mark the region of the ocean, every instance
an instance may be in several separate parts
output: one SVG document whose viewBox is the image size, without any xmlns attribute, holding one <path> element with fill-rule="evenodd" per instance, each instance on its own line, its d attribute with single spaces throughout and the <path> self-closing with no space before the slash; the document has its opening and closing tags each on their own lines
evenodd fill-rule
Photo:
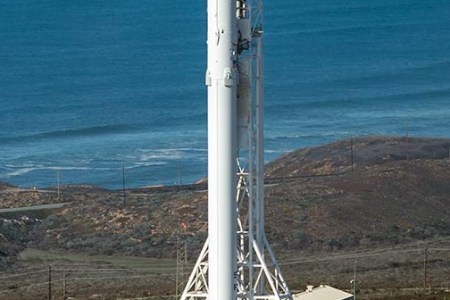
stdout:
<svg viewBox="0 0 450 300">
<path fill-rule="evenodd" d="M 0 180 L 22 187 L 51 187 L 60 184 L 89 184 L 109 188 L 121 188 L 123 167 L 127 187 L 191 183 L 207 174 L 206 106 L 206 89 L 204 85 L 206 62 L 206 1 L 68 0 L 0 0 Z M 450 2 L 446 0 L 377 0 L 373 1 L 297 0 L 276 1 L 268 0 L 265 4 L 264 42 L 266 111 L 265 135 L 266 139 L 266 161 L 272 160 L 294 149 L 319 145 L 340 139 L 369 135 L 450 136 Z"/>
</svg>

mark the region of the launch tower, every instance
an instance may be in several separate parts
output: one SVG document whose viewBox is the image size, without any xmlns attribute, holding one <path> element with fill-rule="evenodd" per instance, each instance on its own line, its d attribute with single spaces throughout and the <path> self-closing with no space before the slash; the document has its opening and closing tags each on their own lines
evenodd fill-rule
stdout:
<svg viewBox="0 0 450 300">
<path fill-rule="evenodd" d="M 263 7 L 262 0 L 207 0 L 208 29 L 207 34 L 207 67 L 205 79 L 208 91 L 208 237 L 198 258 L 181 297 L 182 300 L 206 299 L 210 300 L 255 299 L 293 299 L 264 232 L 264 70 L 263 57 Z"/>
</svg>

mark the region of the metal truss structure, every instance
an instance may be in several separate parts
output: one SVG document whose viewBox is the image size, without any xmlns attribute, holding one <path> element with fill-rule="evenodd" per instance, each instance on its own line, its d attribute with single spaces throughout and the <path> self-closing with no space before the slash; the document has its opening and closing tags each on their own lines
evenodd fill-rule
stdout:
<svg viewBox="0 0 450 300">
<path fill-rule="evenodd" d="M 237 122 L 238 138 L 236 188 L 237 225 L 236 240 L 236 270 L 234 274 L 235 283 L 234 287 L 236 298 L 240 300 L 268 299 L 293 299 L 289 289 L 267 239 L 264 228 L 264 85 L 264 69 L 262 49 L 263 23 L 263 7 L 262 0 L 236 0 L 236 12 L 238 36 L 236 68 L 239 74 L 239 82 L 237 90 Z M 210 236 L 208 237 L 198 258 L 180 300 L 211 299 L 208 285 L 209 265 L 208 257 Z"/>
</svg>

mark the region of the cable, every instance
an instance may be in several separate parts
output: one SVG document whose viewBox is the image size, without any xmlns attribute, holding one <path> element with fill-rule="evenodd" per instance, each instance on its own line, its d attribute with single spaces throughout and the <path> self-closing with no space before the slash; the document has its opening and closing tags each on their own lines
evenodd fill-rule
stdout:
<svg viewBox="0 0 450 300">
<path fill-rule="evenodd" d="M 162 277 L 171 277 L 176 276 L 175 272 L 174 274 L 156 274 L 136 276 L 123 276 L 119 275 L 115 276 L 111 276 L 107 277 L 108 276 L 102 277 L 93 277 L 75 278 L 71 278 L 72 281 L 76 281 L 93 280 L 98 279 L 96 280 L 115 279 L 119 278 L 122 279 L 130 279 L 143 278 Z M 188 275 L 191 273 L 183 273 L 179 275 Z"/>
<path fill-rule="evenodd" d="M 93 268 L 89 269 L 79 269 L 63 268 L 53 269 L 53 271 L 58 272 L 112 272 L 116 271 L 131 272 L 139 272 L 152 271 L 154 272 L 158 270 L 167 270 L 165 269 L 171 270 L 171 269 L 175 270 L 177 266 L 172 266 L 174 267 L 167 267 L 147 268 L 143 269 L 139 268 L 140 269 L 100 269 L 102 268 L 96 269 Z"/>
<path fill-rule="evenodd" d="M 40 286 L 44 285 L 48 285 L 49 284 L 48 280 L 47 282 L 38 283 L 29 285 L 23 287 L 19 287 L 6 290 L 4 290 L 0 291 L 0 294 L 3 293 L 11 292 L 26 289 L 32 287 Z M 52 280 L 52 284 L 54 283 L 63 281 L 63 279 L 58 279 L 60 280 Z"/>
<path fill-rule="evenodd" d="M 169 298 L 173 298 L 176 296 L 172 295 L 162 295 L 158 296 L 151 296 L 145 297 L 129 298 L 125 298 L 128 300 L 143 300 L 154 299 Z"/>
<path fill-rule="evenodd" d="M 39 273 L 48 272 L 48 270 L 41 270 L 43 271 L 30 272 L 18 274 L 11 275 L 0 277 L 0 280 L 9 278 L 18 277 L 26 275 L 35 274 Z"/>
<path fill-rule="evenodd" d="M 296 259 L 281 261 L 278 263 L 281 265 L 289 265 L 305 263 L 314 262 L 334 260 L 341 259 L 345 259 L 364 258 L 377 256 L 386 254 L 386 252 L 391 253 L 397 253 L 414 252 L 422 249 L 420 248 L 403 248 L 399 249 L 380 249 L 367 253 L 360 252 L 345 254 L 338 255 L 330 257 L 320 258 L 300 259 Z M 429 248 L 429 250 L 444 251 L 450 251 L 450 249 L 444 248 Z"/>
</svg>

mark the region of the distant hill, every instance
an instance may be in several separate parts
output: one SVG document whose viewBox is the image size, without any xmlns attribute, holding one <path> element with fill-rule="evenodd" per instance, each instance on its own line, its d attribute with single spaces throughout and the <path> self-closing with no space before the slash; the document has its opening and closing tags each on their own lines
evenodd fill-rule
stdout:
<svg viewBox="0 0 450 300">
<path fill-rule="evenodd" d="M 434 238 L 450 236 L 450 180 L 449 139 L 377 137 L 366 137 L 340 141 L 319 147 L 302 149 L 288 154 L 268 164 L 266 170 L 266 181 L 271 184 L 266 188 L 266 232 L 276 252 L 286 256 L 302 251 L 326 251 L 365 249 L 393 245 Z M 27 227 L 27 232 L 21 235 L 22 247 L 82 252 L 94 254 L 116 254 L 157 257 L 174 257 L 176 239 L 186 240 L 190 257 L 196 256 L 207 235 L 207 192 L 197 188 L 175 189 L 139 189 L 127 191 L 126 200 L 121 192 L 85 187 L 71 187 L 62 188 L 60 202 L 70 203 L 45 219 Z M 34 198 L 39 204 L 55 200 L 54 191 L 15 191 L 10 188 L 0 193 L 0 205 L 10 206 L 14 203 L 31 205 Z M 181 223 L 188 224 L 185 230 Z M 9 238 L 3 232 L 4 240 Z"/>
<path fill-rule="evenodd" d="M 450 163 L 449 156 L 450 140 L 445 139 L 372 137 L 341 141 L 320 147 L 297 150 L 267 165 L 267 178 L 276 178 L 283 183 L 267 190 L 267 218 L 270 231 L 282 249 L 306 248 L 337 249 L 370 246 L 384 244 L 394 244 L 433 237 L 450 235 Z M 288 235 L 282 231 L 287 226 L 292 229 Z M 353 169 L 351 150 L 353 143 Z"/>
</svg>

